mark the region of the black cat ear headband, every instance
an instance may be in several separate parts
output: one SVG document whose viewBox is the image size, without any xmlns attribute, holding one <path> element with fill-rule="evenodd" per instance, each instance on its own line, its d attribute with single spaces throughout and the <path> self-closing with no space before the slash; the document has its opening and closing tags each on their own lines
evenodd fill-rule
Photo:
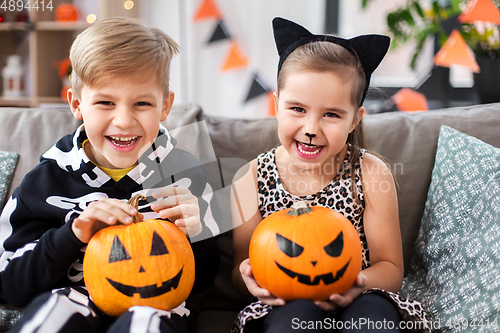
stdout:
<svg viewBox="0 0 500 333">
<path fill-rule="evenodd" d="M 366 80 L 366 85 L 361 99 L 360 106 L 362 105 L 367 93 L 370 81 L 371 75 L 381 62 L 388 50 L 390 43 L 390 38 L 387 36 L 374 34 L 357 36 L 351 39 L 344 39 L 339 37 L 324 35 L 315 35 L 311 33 L 303 27 L 293 22 L 276 16 L 273 21 L 274 36 L 279 55 L 278 74 L 280 71 L 283 63 L 290 53 L 291 53 L 298 47 L 304 44 L 315 41 L 325 41 L 337 44 L 345 48 L 359 59 L 365 72 Z"/>
</svg>

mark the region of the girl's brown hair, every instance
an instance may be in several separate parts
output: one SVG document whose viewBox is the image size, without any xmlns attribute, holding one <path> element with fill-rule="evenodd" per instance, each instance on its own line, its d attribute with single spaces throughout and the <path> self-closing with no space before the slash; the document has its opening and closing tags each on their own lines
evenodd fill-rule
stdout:
<svg viewBox="0 0 500 333">
<path fill-rule="evenodd" d="M 320 72 L 331 71 L 342 77 L 346 83 L 352 84 L 352 90 L 351 101 L 355 108 L 354 120 L 356 121 L 361 117 L 359 105 L 361 105 L 363 94 L 366 84 L 366 77 L 361 63 L 357 57 L 345 48 L 335 43 L 324 41 L 315 41 L 297 47 L 285 60 L 278 75 L 277 87 L 279 92 L 284 86 L 287 77 L 291 73 L 301 70 L 310 70 Z M 358 124 L 348 136 L 347 143 L 351 144 L 354 148 L 365 148 L 364 139 L 362 129 L 361 118 Z M 360 157 L 360 153 L 359 149 L 354 149 L 349 159 L 351 180 L 351 189 L 355 195 L 356 200 L 359 201 L 357 188 L 355 180 L 355 169 Z"/>
</svg>

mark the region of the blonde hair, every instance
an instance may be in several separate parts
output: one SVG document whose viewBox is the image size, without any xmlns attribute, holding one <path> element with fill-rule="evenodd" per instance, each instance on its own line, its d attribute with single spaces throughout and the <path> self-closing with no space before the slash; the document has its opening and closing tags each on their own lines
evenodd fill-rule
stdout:
<svg viewBox="0 0 500 333">
<path fill-rule="evenodd" d="M 320 72 L 333 72 L 345 80 L 345 82 L 352 85 L 351 96 L 351 101 L 355 109 L 354 120 L 361 116 L 359 109 L 366 84 L 366 77 L 361 62 L 358 57 L 340 45 L 327 41 L 314 41 L 297 47 L 285 60 L 279 72 L 277 84 L 278 94 L 285 84 L 286 79 L 290 73 L 302 70 L 308 70 Z M 356 148 L 365 148 L 364 139 L 362 128 L 361 119 L 355 129 L 348 135 L 347 142 Z M 359 149 L 354 150 L 349 159 L 352 183 L 351 184 L 353 192 L 357 201 L 359 201 L 357 189 L 355 182 L 355 169 L 360 157 Z"/>
<path fill-rule="evenodd" d="M 111 78 L 141 74 L 146 75 L 157 75 L 159 84 L 165 96 L 169 93 L 169 68 L 172 57 L 179 52 L 179 46 L 172 38 L 159 29 L 148 27 L 138 20 L 126 18 L 111 18 L 102 21 L 88 28 L 79 35 L 73 43 L 70 49 L 70 60 L 72 68 L 71 80 L 74 94 L 79 98 L 83 84 L 93 87 L 104 83 Z"/>
</svg>

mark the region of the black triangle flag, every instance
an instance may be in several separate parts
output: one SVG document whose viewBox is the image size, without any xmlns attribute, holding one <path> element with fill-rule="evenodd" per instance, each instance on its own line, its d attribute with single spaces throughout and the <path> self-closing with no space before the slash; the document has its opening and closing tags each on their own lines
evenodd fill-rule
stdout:
<svg viewBox="0 0 500 333">
<path fill-rule="evenodd" d="M 230 39 L 230 36 L 226 29 L 224 24 L 222 20 L 219 20 L 217 26 L 210 39 L 208 42 L 208 44 L 212 43 L 213 42 L 226 39 Z"/>
<path fill-rule="evenodd" d="M 244 102 L 248 102 L 249 100 L 259 96 L 266 93 L 270 91 L 262 81 L 257 73 L 254 73 L 252 83 L 249 91 L 247 96 Z"/>
</svg>

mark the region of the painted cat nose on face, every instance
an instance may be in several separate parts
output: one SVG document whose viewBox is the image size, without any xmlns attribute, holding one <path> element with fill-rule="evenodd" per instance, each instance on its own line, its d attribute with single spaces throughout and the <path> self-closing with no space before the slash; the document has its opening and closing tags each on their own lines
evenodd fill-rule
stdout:
<svg viewBox="0 0 500 333">
<path fill-rule="evenodd" d="M 309 144 L 312 144 L 312 139 L 317 136 L 315 134 L 305 133 L 305 134 L 309 139 L 309 141 L 310 139 Z"/>
</svg>

